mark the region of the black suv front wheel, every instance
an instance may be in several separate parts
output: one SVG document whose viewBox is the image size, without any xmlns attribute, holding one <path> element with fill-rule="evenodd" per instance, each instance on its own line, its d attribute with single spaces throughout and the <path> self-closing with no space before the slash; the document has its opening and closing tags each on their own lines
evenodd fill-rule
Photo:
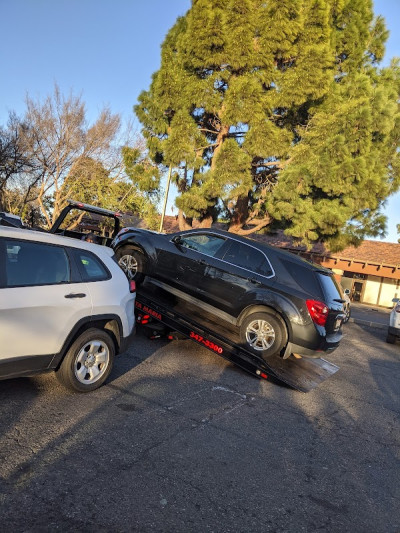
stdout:
<svg viewBox="0 0 400 533">
<path fill-rule="evenodd" d="M 142 282 L 145 276 L 144 272 L 145 268 L 145 257 L 143 253 L 138 249 L 128 245 L 120 248 L 116 251 L 116 257 L 119 265 L 125 273 L 129 280 L 134 280 L 138 284 Z"/>
<path fill-rule="evenodd" d="M 240 327 L 240 336 L 242 344 L 249 350 L 260 357 L 265 360 L 280 353 L 286 342 L 286 333 L 282 324 L 275 316 L 267 312 L 259 312 L 248 315 L 243 321 Z"/>
</svg>

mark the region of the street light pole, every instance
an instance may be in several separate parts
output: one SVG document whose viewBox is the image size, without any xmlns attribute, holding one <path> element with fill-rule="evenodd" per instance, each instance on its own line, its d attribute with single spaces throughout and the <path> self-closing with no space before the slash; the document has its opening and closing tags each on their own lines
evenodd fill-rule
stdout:
<svg viewBox="0 0 400 533">
<path fill-rule="evenodd" d="M 170 164 L 168 174 L 166 188 L 164 199 L 163 209 L 162 212 L 160 226 L 159 231 L 162 232 L 165 214 L 168 196 L 170 183 L 172 170 L 172 164 Z"/>
</svg>

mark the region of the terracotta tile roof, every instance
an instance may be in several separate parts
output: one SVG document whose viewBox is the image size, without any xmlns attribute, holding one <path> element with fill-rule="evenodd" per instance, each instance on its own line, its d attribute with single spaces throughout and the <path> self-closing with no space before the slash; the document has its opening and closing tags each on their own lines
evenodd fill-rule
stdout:
<svg viewBox="0 0 400 533">
<path fill-rule="evenodd" d="M 328 252 L 322 243 L 318 243 L 311 248 L 311 253 L 325 255 L 329 257 L 336 258 L 359 260 L 372 263 L 395 265 L 400 264 L 400 244 L 368 240 L 364 240 L 359 247 L 350 246 L 339 252 Z M 301 246 L 296 246 L 292 239 L 284 235 L 283 232 L 279 232 L 275 235 L 255 236 L 255 238 L 259 238 L 269 244 L 283 248 L 305 251 L 305 247 Z"/>
<path fill-rule="evenodd" d="M 365 240 L 358 248 L 350 247 L 346 248 L 339 253 L 331 254 L 333 257 L 337 257 L 361 260 L 368 262 L 374 262 L 395 265 L 400 264 L 400 244 L 383 242 L 379 241 Z"/>
<path fill-rule="evenodd" d="M 332 253 L 327 251 L 321 243 L 314 245 L 311 251 L 314 254 L 320 254 L 335 258 L 359 260 L 371 263 L 380 264 L 396 265 L 400 264 L 400 244 L 368 240 L 364 240 L 359 247 L 348 247 L 340 252 Z M 267 235 L 253 234 L 248 237 L 271 245 L 292 250 L 301 251 L 307 250 L 304 246 L 297 246 L 290 237 L 286 236 L 282 231 L 277 231 L 276 233 Z M 175 216 L 166 216 L 164 220 L 164 231 L 171 233 L 179 230 L 178 222 Z M 216 224 L 220 229 L 224 229 L 222 224 Z M 193 226 L 198 228 L 198 225 Z"/>
</svg>

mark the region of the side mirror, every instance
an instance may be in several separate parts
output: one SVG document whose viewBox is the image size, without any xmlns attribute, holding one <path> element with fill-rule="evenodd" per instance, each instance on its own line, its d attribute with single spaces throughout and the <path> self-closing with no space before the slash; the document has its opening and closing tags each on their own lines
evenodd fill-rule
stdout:
<svg viewBox="0 0 400 533">
<path fill-rule="evenodd" d="M 345 294 L 348 295 L 350 294 L 350 289 L 346 288 L 344 291 Z"/>
<path fill-rule="evenodd" d="M 393 298 L 392 301 L 394 303 L 398 303 L 399 302 L 399 298 Z"/>
<path fill-rule="evenodd" d="M 172 241 L 175 245 L 179 246 L 183 244 L 182 243 L 183 241 L 181 236 L 180 235 L 176 235 L 178 236 L 173 237 Z"/>
</svg>

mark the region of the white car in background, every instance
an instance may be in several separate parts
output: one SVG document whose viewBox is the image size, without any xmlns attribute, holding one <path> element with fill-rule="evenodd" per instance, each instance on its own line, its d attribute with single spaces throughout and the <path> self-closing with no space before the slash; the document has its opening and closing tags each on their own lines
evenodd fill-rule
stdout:
<svg viewBox="0 0 400 533">
<path fill-rule="evenodd" d="M 94 390 L 105 382 L 111 371 L 115 354 L 125 350 L 135 332 L 135 286 L 129 282 L 113 257 L 114 252 L 109 248 L 66 237 L 31 230 L 0 226 L 0 379 L 28 376 L 47 371 L 54 371 L 61 382 L 70 389 L 82 392 Z"/>
<path fill-rule="evenodd" d="M 387 336 L 386 341 L 388 343 L 395 344 L 396 338 L 400 338 L 400 301 L 397 297 L 393 299 L 394 306 L 389 316 L 389 324 Z"/>
<path fill-rule="evenodd" d="M 349 321 L 351 314 L 351 309 L 350 290 L 348 289 L 344 289 L 343 292 L 343 299 L 345 300 L 343 304 L 343 308 L 345 316 L 344 320 L 343 318 L 343 323 L 347 323 Z"/>
</svg>

